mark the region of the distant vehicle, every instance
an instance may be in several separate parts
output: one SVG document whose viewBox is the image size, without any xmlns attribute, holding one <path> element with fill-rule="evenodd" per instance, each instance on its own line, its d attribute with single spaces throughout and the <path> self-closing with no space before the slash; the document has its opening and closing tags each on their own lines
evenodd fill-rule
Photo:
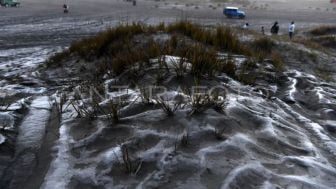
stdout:
<svg viewBox="0 0 336 189">
<path fill-rule="evenodd" d="M 223 10 L 223 14 L 227 17 L 230 18 L 235 18 L 244 19 L 245 17 L 245 12 L 240 10 L 238 9 L 240 8 L 234 7 L 227 7 Z"/>
<path fill-rule="evenodd" d="M 0 0 L 0 4 L 1 6 L 10 7 L 18 7 L 20 4 L 19 0 Z"/>
</svg>

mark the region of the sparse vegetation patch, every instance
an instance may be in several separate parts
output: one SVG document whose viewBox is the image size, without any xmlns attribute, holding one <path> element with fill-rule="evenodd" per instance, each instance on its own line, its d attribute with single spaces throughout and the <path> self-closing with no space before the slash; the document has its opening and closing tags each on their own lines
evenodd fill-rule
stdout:
<svg viewBox="0 0 336 189">
<path fill-rule="evenodd" d="M 311 30 L 309 33 L 315 36 L 330 35 L 335 35 L 336 33 L 336 26 L 322 26 Z"/>
</svg>

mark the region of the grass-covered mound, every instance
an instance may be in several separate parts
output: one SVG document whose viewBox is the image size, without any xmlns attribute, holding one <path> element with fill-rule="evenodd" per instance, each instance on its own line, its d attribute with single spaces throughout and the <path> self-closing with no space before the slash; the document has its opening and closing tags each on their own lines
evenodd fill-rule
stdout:
<svg viewBox="0 0 336 189">
<path fill-rule="evenodd" d="M 86 62 L 80 66 L 80 72 L 84 72 L 89 71 L 95 80 L 100 80 L 104 75 L 117 76 L 136 66 L 141 69 L 150 64 L 151 60 L 159 57 L 165 55 L 177 56 L 191 63 L 192 67 L 190 72 L 194 77 L 198 78 L 202 76 L 211 76 L 217 73 L 226 73 L 230 76 L 239 79 L 237 75 L 236 66 L 230 60 L 230 55 L 241 55 L 246 56 L 249 62 L 261 62 L 266 59 L 270 59 L 277 70 L 281 70 L 283 66 L 281 54 L 273 52 L 273 47 L 277 44 L 267 37 L 258 38 L 254 42 L 242 43 L 239 39 L 239 31 L 228 27 L 222 26 L 207 28 L 186 21 L 182 21 L 168 25 L 162 24 L 155 26 L 151 26 L 135 23 L 128 25 L 121 25 L 103 32 L 95 36 L 86 38 L 74 43 L 66 50 L 53 56 L 48 60 L 46 65 L 49 67 L 67 66 L 70 59 Z M 220 52 L 226 54 L 226 58 L 220 58 L 218 54 Z"/>
<path fill-rule="evenodd" d="M 309 40 L 305 40 L 310 42 L 310 44 L 315 44 L 314 47 L 318 46 L 320 50 L 323 46 L 324 47 L 332 49 L 336 49 L 336 26 L 332 26 L 330 25 L 328 26 L 322 26 L 312 29 L 308 32 L 310 35 L 311 36 Z"/>
</svg>

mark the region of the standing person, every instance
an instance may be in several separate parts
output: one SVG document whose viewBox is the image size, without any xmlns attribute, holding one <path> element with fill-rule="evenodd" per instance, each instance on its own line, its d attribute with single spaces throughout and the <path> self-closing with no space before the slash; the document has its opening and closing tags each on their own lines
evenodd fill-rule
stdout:
<svg viewBox="0 0 336 189">
<path fill-rule="evenodd" d="M 68 9 L 69 8 L 67 4 L 65 4 L 63 5 L 64 13 L 68 13 L 69 12 Z"/>
<path fill-rule="evenodd" d="M 295 25 L 294 21 L 292 21 L 289 26 L 289 38 L 292 39 L 295 31 Z"/>
<path fill-rule="evenodd" d="M 275 35 L 277 35 L 279 31 L 279 27 L 278 22 L 275 22 L 273 26 L 271 28 L 271 33 Z"/>
<path fill-rule="evenodd" d="M 261 31 L 262 35 L 265 35 L 265 30 L 263 25 L 261 28 Z"/>
</svg>

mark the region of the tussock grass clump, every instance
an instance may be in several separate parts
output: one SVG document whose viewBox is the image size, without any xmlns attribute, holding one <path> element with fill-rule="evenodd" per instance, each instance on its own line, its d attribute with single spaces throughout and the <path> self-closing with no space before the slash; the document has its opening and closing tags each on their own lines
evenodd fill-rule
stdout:
<svg viewBox="0 0 336 189">
<path fill-rule="evenodd" d="M 217 47 L 222 50 L 225 50 L 232 53 L 247 55 L 248 56 L 252 54 L 250 50 L 245 46 L 241 44 L 238 38 L 230 28 L 226 27 L 217 27 L 216 30 L 215 35 L 214 35 L 210 38 L 212 39 L 211 43 Z"/>
<path fill-rule="evenodd" d="M 309 33 L 315 36 L 329 35 L 336 34 L 336 26 L 323 26 L 316 28 L 310 31 Z"/>
<path fill-rule="evenodd" d="M 170 33 L 179 33 L 199 42 L 217 47 L 217 49 L 224 50 L 233 53 L 248 55 L 252 54 L 251 53 L 248 48 L 241 44 L 238 38 L 230 28 L 228 27 L 219 26 L 214 30 L 203 28 L 190 22 L 186 21 L 182 21 L 168 26 L 167 27 L 166 31 Z"/>
<path fill-rule="evenodd" d="M 193 95 L 191 99 L 192 99 L 192 103 L 191 101 L 192 106 L 192 110 L 191 114 L 202 113 L 208 109 L 211 108 L 212 104 L 212 102 L 209 96 L 208 95 L 196 94 L 197 95 Z"/>
<path fill-rule="evenodd" d="M 106 56 L 116 53 L 121 50 L 127 47 L 127 41 L 133 36 L 137 34 L 144 33 L 147 28 L 139 23 L 134 23 L 132 24 L 121 25 L 117 27 L 109 29 L 96 35 L 92 37 L 88 37 L 81 40 L 73 43 L 68 50 L 64 51 L 65 52 L 58 53 L 50 58 L 47 62 L 48 65 L 58 63 L 63 61 L 71 55 L 76 55 L 88 61 L 92 61 L 96 58 L 101 58 L 99 57 Z"/>
<path fill-rule="evenodd" d="M 220 113 L 223 113 L 226 105 L 225 98 L 226 100 L 226 92 L 224 95 L 222 90 L 220 93 L 219 93 L 215 91 L 215 93 L 210 94 L 206 94 L 198 93 L 191 95 L 191 107 L 192 109 L 189 115 L 200 114 L 204 112 L 209 109 L 213 109 L 216 111 Z"/>
<path fill-rule="evenodd" d="M 313 38 L 313 41 L 320 44 L 321 45 L 325 47 L 334 48 L 336 48 L 336 36 L 320 36 L 322 37 Z"/>
<path fill-rule="evenodd" d="M 237 68 L 236 63 L 235 65 L 233 61 L 229 61 L 227 62 L 222 65 L 222 69 L 224 70 L 221 70 L 229 75 L 227 76 L 234 77 L 235 77 Z"/>
<path fill-rule="evenodd" d="M 156 101 L 157 103 L 164 112 L 169 116 L 173 116 L 177 110 L 181 105 L 181 102 L 176 102 L 172 104 L 171 103 L 171 102 L 163 100 L 164 99 L 157 98 Z"/>
<path fill-rule="evenodd" d="M 166 31 L 169 33 L 177 32 L 179 33 L 190 37 L 197 36 L 198 33 L 203 33 L 205 30 L 201 28 L 196 26 L 197 25 L 190 23 L 192 22 L 185 21 L 181 21 L 179 22 L 178 22 L 171 24 L 166 27 Z"/>
<path fill-rule="evenodd" d="M 249 71 L 254 70 L 259 67 L 257 67 L 257 62 L 252 59 L 248 59 L 246 60 L 245 60 L 241 66 L 241 70 L 245 71 Z"/>
<path fill-rule="evenodd" d="M 198 78 L 202 76 L 203 75 L 213 76 L 218 69 L 219 67 L 219 61 L 220 61 L 217 56 L 217 52 L 213 49 L 207 49 L 202 45 L 196 45 L 192 47 L 193 50 L 189 53 L 188 58 L 190 61 L 192 65 L 191 73 L 196 77 Z"/>
<path fill-rule="evenodd" d="M 115 41 L 119 41 L 124 44 L 125 44 L 124 48 L 127 47 L 127 41 L 133 36 L 145 32 L 145 28 L 142 24 L 138 23 L 131 24 L 121 25 L 115 28 L 112 28 L 95 36 L 84 39 L 78 42 L 73 43 L 69 49 L 70 52 L 77 54 L 85 58 L 90 58 L 90 56 L 99 57 L 104 55 L 108 55 L 114 51 L 118 51 L 119 49 L 110 48 L 110 45 Z"/>
<path fill-rule="evenodd" d="M 314 71 L 317 76 L 326 81 L 333 81 L 332 72 L 331 74 L 330 70 L 328 70 L 325 68 L 318 66 L 320 67 L 317 67 Z"/>
<path fill-rule="evenodd" d="M 270 53 L 275 45 L 276 45 L 274 41 L 271 39 L 267 37 L 264 37 L 257 39 L 253 42 L 252 46 L 254 47 L 257 52 Z"/>
<path fill-rule="evenodd" d="M 297 38 L 293 40 L 294 42 L 299 43 L 305 46 L 306 47 L 319 50 L 322 49 L 322 46 L 317 42 L 312 39 L 302 38 Z"/>
<path fill-rule="evenodd" d="M 246 72 L 242 73 L 238 76 L 238 80 L 243 83 L 247 85 L 252 85 L 252 86 L 256 84 L 257 76 L 258 75 L 254 72 L 252 72 L 244 73 Z"/>
<path fill-rule="evenodd" d="M 177 78 L 183 78 L 188 71 L 188 65 L 186 61 L 187 61 L 187 58 L 185 56 L 181 56 L 181 57 L 178 62 L 175 62 L 173 66 L 174 66 L 174 71 Z"/>
<path fill-rule="evenodd" d="M 283 58 L 280 53 L 274 52 L 272 52 L 270 56 L 272 65 L 274 66 L 276 70 L 281 71 L 284 69 L 284 62 Z"/>
<path fill-rule="evenodd" d="M 130 65 L 133 65 L 138 62 L 142 62 L 145 61 L 145 54 L 140 51 L 126 50 L 125 50 L 112 55 L 111 65 L 111 69 L 112 69 L 114 73 L 118 75 L 123 73 L 126 69 L 130 67 Z"/>
<path fill-rule="evenodd" d="M 253 49 L 253 53 L 252 57 L 256 58 L 257 61 L 262 62 L 267 58 L 271 58 L 270 55 L 273 49 L 276 45 L 274 41 L 268 37 L 261 37 L 263 38 L 259 38 L 253 41 L 251 47 Z"/>
<path fill-rule="evenodd" d="M 107 103 L 100 103 L 104 100 L 107 100 L 103 97 L 99 95 L 105 93 L 101 91 L 91 91 L 93 90 L 97 90 L 91 86 L 87 85 L 83 85 L 83 90 L 75 92 L 73 98 L 69 99 L 69 103 L 68 106 L 71 106 L 77 114 L 77 118 L 86 118 L 93 119 L 97 118 L 101 115 L 105 115 L 107 119 L 111 120 L 114 123 L 119 123 L 120 117 L 120 110 L 127 105 L 133 103 L 128 101 L 121 98 L 112 99 L 112 98 L 105 102 Z M 91 93 L 90 94 L 90 98 L 83 97 L 77 93 L 87 94 Z"/>
<path fill-rule="evenodd" d="M 285 66 L 283 57 L 282 56 L 275 48 L 277 43 L 268 37 L 261 37 L 263 38 L 256 39 L 252 44 L 252 48 L 254 48 L 254 54 L 253 56 L 257 61 L 262 62 L 266 59 L 270 59 L 270 63 L 274 66 L 275 70 L 279 72 L 283 70 Z M 243 65 L 249 69 L 253 69 L 253 67 L 248 67 L 254 65 L 257 63 L 252 61 L 253 62 L 246 62 L 247 64 Z"/>
<path fill-rule="evenodd" d="M 253 59 L 249 59 L 245 61 L 244 61 L 240 68 L 240 70 L 236 77 L 239 81 L 245 84 L 249 85 L 253 85 L 257 82 L 256 81 L 258 74 L 256 71 L 258 68 L 257 62 Z"/>
<path fill-rule="evenodd" d="M 47 66 L 53 66 L 55 67 L 63 65 L 61 64 L 63 60 L 68 59 L 71 54 L 69 50 L 65 50 L 65 51 L 58 53 L 57 53 L 49 58 L 46 63 Z"/>
</svg>

